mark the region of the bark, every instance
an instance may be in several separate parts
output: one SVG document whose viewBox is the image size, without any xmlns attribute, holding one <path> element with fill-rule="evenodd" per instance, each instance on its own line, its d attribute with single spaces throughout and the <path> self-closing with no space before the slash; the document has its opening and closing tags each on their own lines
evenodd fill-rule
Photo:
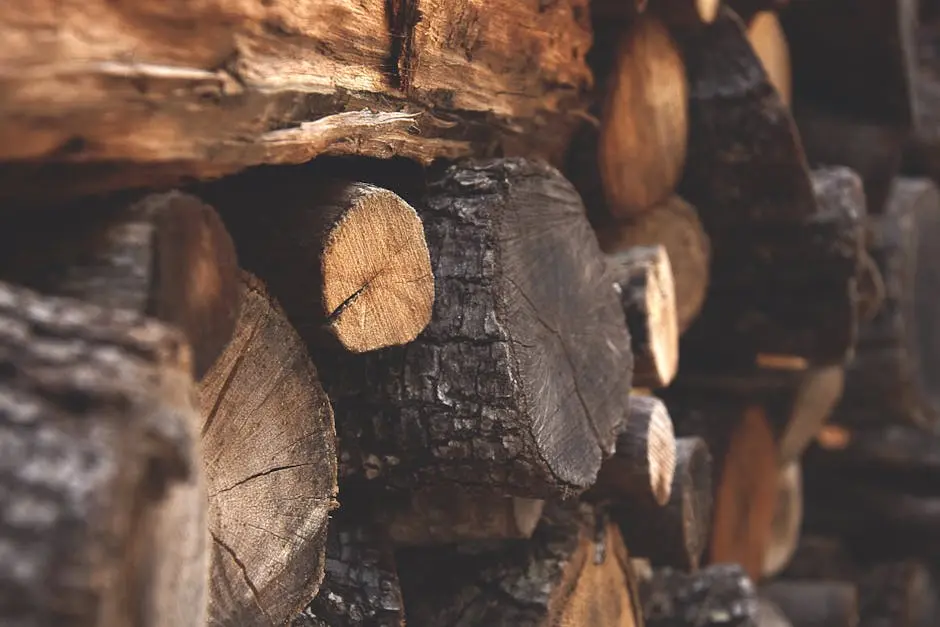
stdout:
<svg viewBox="0 0 940 627">
<path fill-rule="evenodd" d="M 869 252 L 879 268 L 884 281 L 885 295 L 881 309 L 873 319 L 862 327 L 854 360 L 847 366 L 844 397 L 836 411 L 836 420 L 848 424 L 902 422 L 924 425 L 935 425 L 940 417 L 940 331 L 935 294 L 940 281 L 936 269 L 935 252 L 940 250 L 940 206 L 940 193 L 931 182 L 921 179 L 897 179 L 886 213 L 872 221 Z"/>
<path fill-rule="evenodd" d="M 401 553 L 399 561 L 408 625 L 415 627 L 447 625 L 461 627 L 481 625 L 523 627 L 563 625 L 613 625 L 627 627 L 642 625 L 636 596 L 637 584 L 617 527 L 599 518 L 588 506 L 572 504 L 561 506 L 553 503 L 547 506 L 544 516 L 531 540 L 503 544 L 495 550 L 476 553 L 454 549 L 415 550 Z"/>
<path fill-rule="evenodd" d="M 619 526 L 625 541 L 638 556 L 646 558 L 654 566 L 666 566 L 688 571 L 696 571 L 710 535 L 713 502 L 712 487 L 712 460 L 705 442 L 699 438 L 680 438 L 676 443 L 676 466 L 669 501 L 663 506 L 636 500 L 622 502 L 613 506 L 611 514 Z"/>
<path fill-rule="evenodd" d="M 413 488 L 456 483 L 529 498 L 580 492 L 593 483 L 602 460 L 612 454 L 617 435 L 625 428 L 632 367 L 628 333 L 612 282 L 574 189 L 551 167 L 521 160 L 466 161 L 436 174 L 423 212 L 436 288 L 434 311 L 428 329 L 411 345 L 360 355 L 323 355 L 332 365 L 323 378 L 334 404 L 343 449 L 341 475 L 382 480 L 393 486 Z"/>
<path fill-rule="evenodd" d="M 858 612 L 859 606 L 858 590 L 855 585 L 842 582 L 803 580 L 805 581 L 792 580 L 774 582 L 760 588 L 761 596 L 768 598 L 780 608 L 794 627 L 857 627 L 859 620 Z"/>
<path fill-rule="evenodd" d="M 853 343 L 856 324 L 854 284 L 861 252 L 864 199 L 858 177 L 843 167 L 821 170 L 810 175 L 794 122 L 748 42 L 743 25 L 733 12 L 723 7 L 717 20 L 706 28 L 681 33 L 677 38 L 685 60 L 690 84 L 689 137 L 686 166 L 677 192 L 696 207 L 713 245 L 709 295 L 701 315 L 684 338 L 683 354 L 706 361 L 712 371 L 716 362 L 749 363 L 760 353 L 792 354 L 822 364 L 842 362 Z M 722 341 L 733 336 L 737 342 Z"/>
<path fill-rule="evenodd" d="M 381 515 L 385 522 L 390 540 L 399 546 L 421 546 L 490 540 L 523 539 L 531 537 L 541 517 L 545 503 L 541 500 L 507 496 L 489 493 L 471 493 L 450 487 L 421 490 L 411 493 L 404 503 Z"/>
<path fill-rule="evenodd" d="M 679 179 L 685 159 L 688 96 L 684 65 L 673 40 L 663 23 L 653 16 L 643 16 L 631 24 L 622 34 L 616 49 L 613 70 L 606 80 L 606 90 L 600 127 L 597 160 L 608 209 L 612 215 L 623 217 L 642 212 L 666 200 L 672 193 Z"/>
<path fill-rule="evenodd" d="M 393 551 L 381 533 L 368 525 L 358 524 L 342 515 L 334 519 L 329 529 L 324 577 L 318 595 L 291 624 L 291 627 L 404 627 L 404 610 Z"/>
<path fill-rule="evenodd" d="M 135 313 L 106 309 L 65 298 L 46 297 L 4 284 L 0 286 L 0 365 L 4 374 L 0 390 L 0 493 L 0 622 L 11 627 L 42 627 L 49 625 L 115 627 L 133 624 L 148 627 L 195 627 L 205 624 L 207 559 L 205 487 L 197 445 L 198 416 L 192 404 L 191 355 L 181 334 Z"/>
<path fill-rule="evenodd" d="M 620 299 L 626 318 L 631 337 L 631 347 L 634 358 L 633 384 L 651 389 L 669 386 L 678 368 L 678 341 L 679 337 L 675 288 L 672 269 L 668 254 L 662 245 L 651 247 L 636 247 L 610 257 L 612 272 L 620 293 Z"/>
<path fill-rule="evenodd" d="M 664 506 L 669 500 L 676 467 L 676 444 L 672 423 L 665 405 L 658 399 L 651 396 L 634 395 L 630 399 L 629 417 L 626 430 L 618 436 L 614 455 L 603 462 L 594 485 L 588 492 L 593 499 L 607 499 L 615 501 L 632 501 L 645 504 L 652 508 Z"/>
<path fill-rule="evenodd" d="M 265 281 L 304 340 L 311 344 L 335 345 L 357 353 L 411 342 L 425 327 L 430 319 L 434 295 L 434 282 L 421 219 L 409 204 L 390 190 L 364 183 L 318 177 L 302 170 L 282 172 L 263 172 L 223 182 L 207 192 L 223 213 L 237 243 L 242 265 Z M 262 211 L 264 206 L 275 206 L 277 211 Z"/>
<path fill-rule="evenodd" d="M 182 329 L 192 346 L 196 378 L 203 376 L 231 338 L 238 312 L 238 269 L 234 244 L 215 210 L 191 195 L 173 191 L 147 195 L 129 204 L 120 199 L 79 205 L 92 205 L 87 209 L 30 215 L 20 213 L 5 217 L 0 227 L 0 279 L 15 282 L 44 293 L 75 298 L 110 308 L 126 309 L 148 315 Z M 55 221 L 56 229 L 50 232 L 50 220 Z"/>
<path fill-rule="evenodd" d="M 775 89 L 785 105 L 790 106 L 792 99 L 792 81 L 788 43 L 779 21 L 775 13 L 768 11 L 758 11 L 749 20 L 747 15 L 739 12 L 740 17 L 747 23 L 747 38 L 764 69 L 771 84 Z"/>
<path fill-rule="evenodd" d="M 667 253 L 673 273 L 678 327 L 680 334 L 687 330 L 701 310 L 709 285 L 709 268 L 711 261 L 711 243 L 702 226 L 695 208 L 677 196 L 673 196 L 666 202 L 632 219 L 618 223 L 608 221 L 598 225 L 597 237 L 603 251 L 612 254 L 626 252 L 635 247 L 663 246 Z"/>
<path fill-rule="evenodd" d="M 388 3 L 382 0 L 267 3 L 263 0 L 193 4 L 187 2 L 118 4 L 100 0 L 65 9 L 52 0 L 7 2 L 0 16 L 3 39 L 10 42 L 0 58 L 1 159 L 88 164 L 92 169 L 73 177 L 83 186 L 164 185 L 185 176 L 217 176 L 262 163 L 302 163 L 321 153 L 407 156 L 428 163 L 439 157 L 498 152 L 548 155 L 566 144 L 565 134 L 592 79 L 584 59 L 591 42 L 586 0 L 566 0 L 548 5 L 507 1 L 482 7 L 472 1 L 418 0 Z M 139 164 L 118 174 L 101 167 L 128 163 Z M 56 45 L 49 32 L 67 33 L 67 44 Z M 64 193 L 48 186 L 33 193 Z M 59 181 L 76 171 L 62 168 Z M 29 191 L 27 184 L 19 184 L 16 193 Z"/>
<path fill-rule="evenodd" d="M 297 615 L 316 593 L 322 576 L 328 517 L 335 505 L 337 464 L 332 410 L 302 341 L 260 282 L 246 273 L 241 280 L 242 305 L 233 340 L 200 385 L 200 400 L 203 416 L 202 443 L 209 486 L 209 528 L 212 538 L 209 626 L 282 625 Z"/>
<path fill-rule="evenodd" d="M 803 516 L 802 474 L 799 459 L 788 463 L 779 470 L 777 486 L 777 498 L 772 525 L 771 538 L 763 557 L 762 576 L 772 577 L 784 569 L 798 546 Z"/>
<path fill-rule="evenodd" d="M 687 574 L 669 569 L 655 570 L 652 579 L 641 583 L 640 590 L 646 627 L 757 627 L 758 600 L 753 584 L 741 567 L 735 564 L 715 564 L 693 574 Z"/>
</svg>

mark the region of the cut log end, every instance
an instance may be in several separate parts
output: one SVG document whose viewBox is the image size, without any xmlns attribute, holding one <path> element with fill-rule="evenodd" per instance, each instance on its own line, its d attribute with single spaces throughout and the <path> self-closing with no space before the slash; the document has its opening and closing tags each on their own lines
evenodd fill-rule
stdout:
<svg viewBox="0 0 940 627">
<path fill-rule="evenodd" d="M 792 100 L 791 74 L 789 50 L 785 34 L 775 13 L 768 11 L 760 11 L 750 20 L 747 30 L 747 37 L 764 68 L 772 85 L 776 90 L 784 104 L 789 106 Z"/>
<path fill-rule="evenodd" d="M 679 358 L 679 336 L 675 289 L 672 269 L 668 254 L 663 246 L 633 248 L 612 257 L 614 276 L 631 336 L 631 345 L 634 357 L 634 386 L 657 388 L 666 387 L 676 375 Z"/>
<path fill-rule="evenodd" d="M 777 486 L 777 499 L 773 519 L 771 537 L 764 554 L 763 561 L 762 574 L 767 577 L 774 576 L 785 568 L 798 545 L 803 516 L 802 474 L 799 460 L 788 463 L 779 471 Z"/>
<path fill-rule="evenodd" d="M 324 313 L 330 330 L 344 347 L 353 352 L 363 352 L 410 342 L 424 329 L 430 320 L 434 297 L 434 281 L 422 223 L 415 210 L 393 192 L 366 184 L 354 183 L 344 187 L 332 201 L 345 209 L 328 233 L 321 259 L 321 269 Z"/>
</svg>

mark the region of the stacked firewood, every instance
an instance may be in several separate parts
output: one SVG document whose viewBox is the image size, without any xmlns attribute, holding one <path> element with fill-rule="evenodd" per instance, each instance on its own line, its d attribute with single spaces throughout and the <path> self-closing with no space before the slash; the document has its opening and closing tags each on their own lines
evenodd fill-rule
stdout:
<svg viewBox="0 0 940 627">
<path fill-rule="evenodd" d="M 940 283 L 940 126 L 929 116 L 940 83 L 932 40 L 938 9 L 902 1 L 658 0 L 224 0 L 204 2 L 8 0 L 0 10 L 0 433 L 0 624 L 18 627 L 466 626 L 621 627 L 926 627 L 940 623 L 933 560 L 940 552 L 940 487 Z"/>
</svg>

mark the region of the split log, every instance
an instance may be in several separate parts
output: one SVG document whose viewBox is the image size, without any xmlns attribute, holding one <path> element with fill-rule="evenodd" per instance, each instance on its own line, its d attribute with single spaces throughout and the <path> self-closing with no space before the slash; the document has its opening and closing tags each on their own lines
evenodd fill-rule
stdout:
<svg viewBox="0 0 940 627">
<path fill-rule="evenodd" d="M 847 366 L 845 389 L 842 401 L 836 409 L 835 420 L 848 424 L 902 422 L 934 426 L 940 419 L 940 309 L 940 301 L 935 296 L 940 283 L 935 255 L 940 249 L 940 195 L 935 185 L 924 179 L 897 179 L 885 214 L 872 219 L 869 252 L 879 268 L 884 281 L 885 297 L 881 309 L 873 319 L 862 327 L 854 360 Z"/>
<path fill-rule="evenodd" d="M 762 575 L 766 577 L 772 577 L 784 569 L 798 546 L 803 516 L 802 474 L 799 460 L 794 460 L 782 467 L 778 473 L 777 498 L 774 513 L 770 540 L 763 556 Z"/>
<path fill-rule="evenodd" d="M 755 53 L 761 62 L 769 80 L 785 105 L 790 106 L 792 99 L 792 81 L 790 64 L 789 49 L 785 34 L 775 13 L 768 11 L 759 11 L 750 19 L 739 11 L 739 15 L 747 24 L 747 37 Z"/>
<path fill-rule="evenodd" d="M 857 627 L 859 623 L 858 609 L 859 601 L 856 585 L 840 582 L 807 580 L 799 581 L 788 580 L 774 582 L 760 587 L 760 595 L 769 599 L 782 610 L 794 627 Z"/>
<path fill-rule="evenodd" d="M 603 462 L 594 485 L 585 495 L 590 498 L 641 503 L 652 509 L 657 509 L 669 501 L 676 468 L 676 443 L 672 423 L 665 405 L 658 399 L 652 396 L 632 395 L 629 401 L 629 415 L 626 428 L 617 438 L 614 455 Z"/>
<path fill-rule="evenodd" d="M 715 564 L 693 574 L 687 574 L 669 569 L 655 570 L 652 579 L 639 583 L 646 627 L 757 627 L 758 601 L 754 585 L 738 564 Z"/>
<path fill-rule="evenodd" d="M 616 526 L 608 523 L 586 506 L 549 504 L 532 540 L 501 544 L 495 551 L 475 552 L 440 548 L 404 551 L 399 554 L 400 573 L 408 625 L 414 627 L 447 625 L 465 627 L 481 625 L 523 627 L 562 625 L 607 625 L 625 627 L 641 627 L 635 575 Z"/>
<path fill-rule="evenodd" d="M 205 485 L 199 460 L 197 434 L 198 416 L 192 404 L 191 353 L 180 333 L 128 311 L 113 311 L 69 299 L 44 297 L 25 289 L 0 285 L 0 367 L 4 373 L 0 387 L 0 555 L 0 624 L 33 627 L 56 624 L 83 626 L 199 627 L 205 624 L 207 566 Z"/>
<path fill-rule="evenodd" d="M 428 0 L 388 4 L 382 0 L 336 0 L 284 5 L 255 0 L 232 4 L 150 3 L 127 5 L 95 0 L 83 4 L 80 11 L 62 10 L 54 0 L 16 0 L 5 4 L 0 20 L 3 40 L 11 42 L 0 57 L 0 160 L 51 161 L 50 167 L 14 167 L 0 187 L 7 194 L 55 195 L 115 187 L 168 185 L 185 177 L 218 177 L 256 164 L 306 163 L 319 154 L 401 155 L 429 163 L 436 159 L 495 152 L 547 156 L 562 150 L 592 78 L 584 58 L 591 44 L 587 0 L 568 0 L 543 6 L 506 0 L 485 6 Z M 52 45 L 49 32 L 68 33 L 68 45 Z"/>
<path fill-rule="evenodd" d="M 264 281 L 304 340 L 311 345 L 334 345 L 358 353 L 410 342 L 427 326 L 434 299 L 434 282 L 422 223 L 415 210 L 394 192 L 372 185 L 309 175 L 303 171 L 265 172 L 222 183 L 208 193 L 222 212 L 238 246 L 241 264 Z"/>
<path fill-rule="evenodd" d="M 667 566 L 686 571 L 695 571 L 708 542 L 712 515 L 712 461 L 706 445 L 700 438 L 681 438 L 676 441 L 676 466 L 669 501 L 662 507 L 636 501 L 627 501 L 614 504 L 611 510 L 612 517 L 619 526 L 625 541 L 638 556 L 646 558 L 652 566 Z"/>
<path fill-rule="evenodd" d="M 329 355 L 331 369 L 322 373 L 336 413 L 342 448 L 341 477 L 382 480 L 395 487 L 418 488 L 448 483 L 481 486 L 513 496 L 536 498 L 581 492 L 593 483 L 602 460 L 612 454 L 617 435 L 625 429 L 632 368 L 629 336 L 611 278 L 574 188 L 555 170 L 541 164 L 514 159 L 464 162 L 435 175 L 423 214 L 437 291 L 431 323 L 414 343 L 361 355 Z"/>
<path fill-rule="evenodd" d="M 325 571 L 319 594 L 292 623 L 290 627 L 404 627 L 404 610 L 394 556 L 389 545 L 379 532 L 365 525 L 355 523 L 342 514 L 329 525 Z"/>
<path fill-rule="evenodd" d="M 242 303 L 234 337 L 201 384 L 200 399 L 203 414 L 202 441 L 209 491 L 209 528 L 212 539 L 209 626 L 282 625 L 297 615 L 316 593 L 323 574 L 324 550 L 329 512 L 335 507 L 337 465 L 332 411 L 303 343 L 259 280 L 245 273 L 240 284 Z"/>
<path fill-rule="evenodd" d="M 44 212 L 25 215 L 18 211 L 0 223 L 0 278 L 46 293 L 80 299 L 105 307 L 127 309 L 159 319 L 181 329 L 192 345 L 196 378 L 203 376 L 231 338 L 238 313 L 238 267 L 233 243 L 216 211 L 192 195 L 176 192 L 150 194 L 133 203 L 105 202 L 87 209 L 57 212 L 54 217 Z M 50 220 L 54 221 L 56 229 L 50 232 Z"/>
<path fill-rule="evenodd" d="M 803 374 L 785 422 L 786 426 L 778 442 L 778 458 L 781 463 L 788 463 L 796 461 L 811 443 L 818 432 L 830 417 L 836 405 L 841 398 L 844 384 L 844 368 L 838 365 L 813 369 Z"/>
<path fill-rule="evenodd" d="M 632 23 L 623 34 L 617 49 L 613 70 L 606 80 L 607 93 L 601 121 L 597 160 L 608 209 L 612 215 L 623 217 L 641 212 L 664 201 L 671 195 L 683 169 L 687 132 L 687 87 L 682 60 L 666 27 L 654 16 L 644 15 Z"/>
<path fill-rule="evenodd" d="M 411 493 L 403 506 L 396 507 L 390 512 L 380 515 L 386 527 L 389 539 L 398 546 L 419 546 L 490 540 L 523 539 L 531 537 L 541 517 L 545 502 L 540 500 L 485 493 L 470 492 L 452 487 L 423 489 Z"/>
<path fill-rule="evenodd" d="M 620 223 L 606 222 L 599 225 L 597 236 L 602 250 L 611 254 L 628 251 L 634 247 L 663 246 L 667 252 L 674 279 L 674 283 L 678 329 L 681 334 L 692 324 L 704 303 L 709 284 L 709 268 L 711 261 L 711 245 L 694 208 L 676 195 L 664 203 L 638 216 Z"/>
<path fill-rule="evenodd" d="M 810 176 L 795 125 L 746 38 L 741 21 L 725 7 L 711 26 L 678 35 L 690 82 L 690 129 L 686 168 L 677 192 L 697 207 L 713 246 L 710 293 L 700 316 L 683 339 L 682 355 L 691 354 L 693 365 L 714 371 L 717 363 L 753 363 L 756 353 L 791 354 L 819 364 L 842 363 L 855 340 L 856 320 L 854 285 L 862 249 L 864 198 L 859 177 L 843 167 L 820 170 Z M 706 363 L 695 365 L 696 355 Z"/>
<path fill-rule="evenodd" d="M 633 385 L 651 388 L 667 387 L 677 373 L 679 355 L 678 350 L 679 333 L 676 306 L 676 295 L 672 269 L 668 254 L 662 245 L 651 247 L 639 247 L 611 256 L 612 273 L 617 286 L 630 333 L 634 364 Z"/>
</svg>

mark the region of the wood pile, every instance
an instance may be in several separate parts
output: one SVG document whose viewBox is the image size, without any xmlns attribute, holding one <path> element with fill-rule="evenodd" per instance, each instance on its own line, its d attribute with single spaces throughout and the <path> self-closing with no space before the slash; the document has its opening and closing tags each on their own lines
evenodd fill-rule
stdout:
<svg viewBox="0 0 940 627">
<path fill-rule="evenodd" d="M 932 627 L 940 622 L 940 151 L 940 2 L 904 0 L 233 0 L 153 2 L 6 0 L 0 7 L 0 625 L 14 627 L 518 627 Z"/>
</svg>

